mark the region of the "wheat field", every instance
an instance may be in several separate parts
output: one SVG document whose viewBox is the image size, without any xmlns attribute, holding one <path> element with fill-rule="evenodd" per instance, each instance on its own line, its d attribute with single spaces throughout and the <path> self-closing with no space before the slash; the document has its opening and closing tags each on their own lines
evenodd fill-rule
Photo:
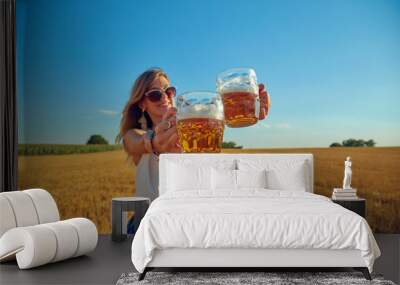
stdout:
<svg viewBox="0 0 400 285">
<path fill-rule="evenodd" d="M 18 179 L 19 189 L 40 188 L 48 190 L 56 200 L 62 219 L 77 217 L 86 217 L 94 221 L 98 228 L 99 233 L 105 234 L 111 232 L 111 197 L 134 195 L 135 183 L 135 166 L 126 161 L 126 156 L 122 150 L 104 152 L 80 154 L 29 156 L 19 156 L 19 175 Z M 314 157 L 314 189 L 315 193 L 327 196 L 331 195 L 332 188 L 340 187 L 343 179 L 344 161 L 347 156 L 351 156 L 353 161 L 353 173 L 352 186 L 358 189 L 358 195 L 367 199 L 367 219 L 374 232 L 389 233 L 400 233 L 400 147 L 377 148 L 308 148 L 286 149 L 234 149 L 223 150 L 227 153 L 312 153 Z"/>
</svg>

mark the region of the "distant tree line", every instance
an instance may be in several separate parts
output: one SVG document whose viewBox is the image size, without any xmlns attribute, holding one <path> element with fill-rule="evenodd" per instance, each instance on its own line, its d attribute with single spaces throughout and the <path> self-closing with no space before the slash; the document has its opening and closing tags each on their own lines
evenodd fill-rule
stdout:
<svg viewBox="0 0 400 285">
<path fill-rule="evenodd" d="M 372 139 L 367 140 L 350 138 L 351 139 L 343 140 L 342 143 L 335 142 L 330 145 L 330 147 L 374 147 L 376 144 L 376 142 Z"/>
<path fill-rule="evenodd" d="M 74 145 L 52 144 L 18 144 L 18 156 L 45 155 L 55 155 L 74 154 L 89 153 L 110 151 L 123 149 L 121 145 L 107 145 L 103 144 L 91 145 L 86 145 L 78 144 Z"/>
<path fill-rule="evenodd" d="M 231 148 L 242 149 L 243 147 L 244 146 L 240 146 L 236 145 L 236 143 L 232 141 L 226 141 L 228 142 L 223 142 L 222 144 L 222 148 Z"/>
<path fill-rule="evenodd" d="M 98 144 L 103 145 L 107 145 L 108 143 L 108 141 L 102 136 L 98 134 L 94 134 L 96 135 L 91 135 L 86 144 L 89 145 L 94 145 Z"/>
</svg>

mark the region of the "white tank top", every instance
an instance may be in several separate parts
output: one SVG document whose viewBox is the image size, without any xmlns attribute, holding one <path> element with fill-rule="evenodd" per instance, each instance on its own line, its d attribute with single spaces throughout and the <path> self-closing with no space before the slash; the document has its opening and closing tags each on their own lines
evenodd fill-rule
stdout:
<svg viewBox="0 0 400 285">
<path fill-rule="evenodd" d="M 136 192 L 135 196 L 141 197 L 145 197 L 150 198 L 151 201 L 158 197 L 159 193 L 158 191 L 159 179 L 159 159 L 157 155 L 147 153 L 142 155 L 138 165 L 136 169 Z"/>
</svg>

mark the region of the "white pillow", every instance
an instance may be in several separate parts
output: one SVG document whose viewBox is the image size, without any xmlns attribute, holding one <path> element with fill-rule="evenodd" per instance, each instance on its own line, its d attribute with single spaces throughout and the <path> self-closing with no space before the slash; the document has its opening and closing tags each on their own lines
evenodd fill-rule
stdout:
<svg viewBox="0 0 400 285">
<path fill-rule="evenodd" d="M 301 191 L 305 192 L 307 183 L 306 180 L 306 175 L 305 162 L 296 164 L 289 168 L 278 168 L 266 169 L 267 185 L 268 189 L 278 190 L 282 190 Z"/>
<path fill-rule="evenodd" d="M 228 169 L 220 169 L 212 167 L 212 182 L 213 184 L 212 188 L 217 191 L 220 190 L 228 190 L 232 191 L 237 189 L 236 174 L 236 170 Z"/>
<path fill-rule="evenodd" d="M 262 170 L 238 170 L 236 171 L 237 177 L 237 187 L 240 188 L 267 188 L 267 183 L 266 170 L 264 169 Z"/>
<path fill-rule="evenodd" d="M 203 166 L 187 165 L 181 164 L 169 163 L 168 168 L 167 187 L 167 191 L 181 191 L 197 189 L 212 189 L 212 179 L 211 174 L 212 170 L 211 167 Z"/>
<path fill-rule="evenodd" d="M 271 159 L 267 160 L 261 159 L 251 159 L 253 160 L 240 159 L 238 162 L 238 168 L 241 170 L 258 170 L 265 169 L 266 171 L 267 188 L 275 190 L 283 190 L 306 191 L 309 184 L 307 176 L 307 162 L 304 160 L 280 159 Z"/>
</svg>

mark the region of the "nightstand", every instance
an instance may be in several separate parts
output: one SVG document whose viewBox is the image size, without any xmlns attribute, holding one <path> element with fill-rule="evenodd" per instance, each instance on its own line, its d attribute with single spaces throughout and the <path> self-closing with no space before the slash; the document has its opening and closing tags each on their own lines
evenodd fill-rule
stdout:
<svg viewBox="0 0 400 285">
<path fill-rule="evenodd" d="M 135 216 L 134 222 L 134 226 L 135 232 L 139 226 L 141 220 L 144 216 L 150 204 L 150 199 L 143 197 L 117 197 L 112 199 L 112 234 L 111 236 L 113 241 L 123 241 L 127 239 L 127 222 L 128 224 L 127 216 L 127 212 L 133 211 Z"/>
<path fill-rule="evenodd" d="M 333 202 L 338 204 L 347 209 L 352 211 L 356 213 L 364 218 L 366 217 L 366 199 L 362 198 L 354 198 L 356 199 L 348 200 L 337 200 L 332 199 Z"/>
</svg>

